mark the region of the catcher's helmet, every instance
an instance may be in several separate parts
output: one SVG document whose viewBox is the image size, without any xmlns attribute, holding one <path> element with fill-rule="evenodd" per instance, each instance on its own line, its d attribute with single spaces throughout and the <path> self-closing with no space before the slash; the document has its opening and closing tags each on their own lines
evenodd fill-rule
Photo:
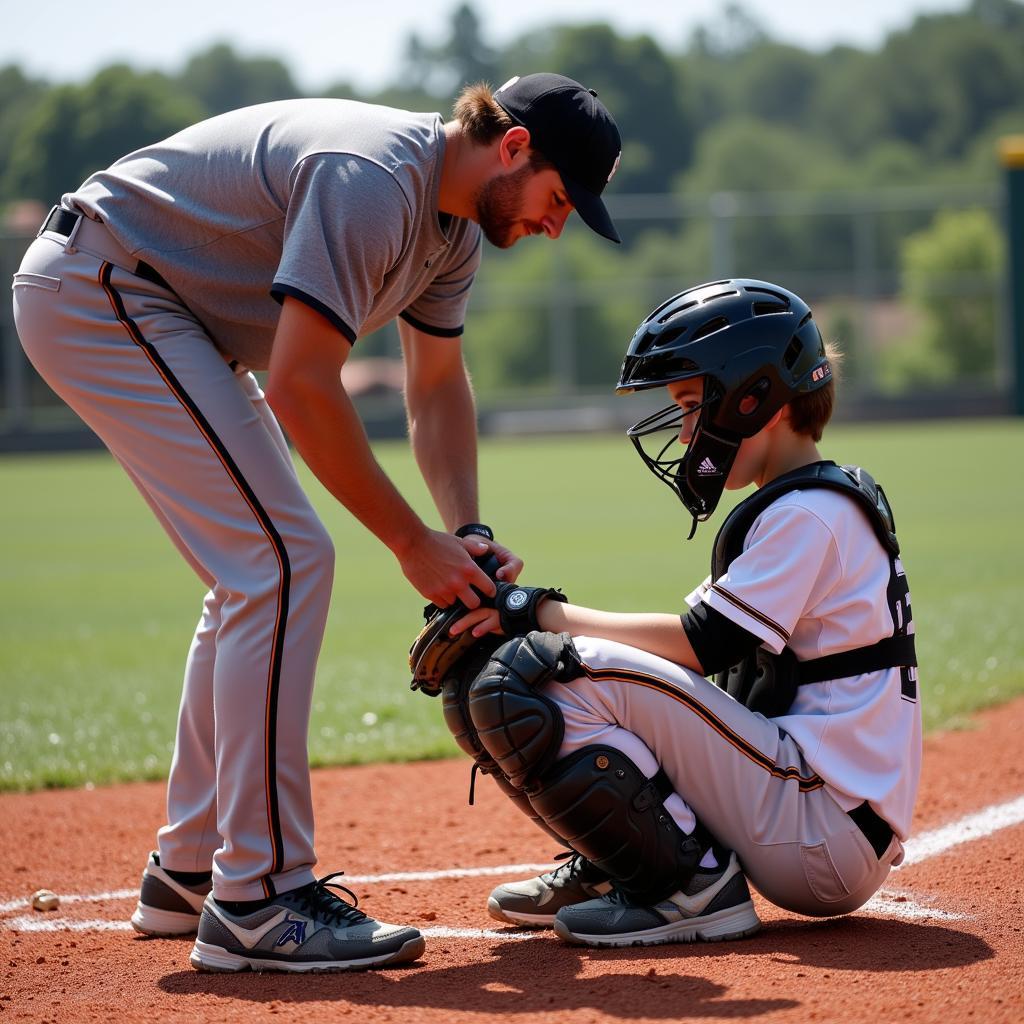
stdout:
<svg viewBox="0 0 1024 1024">
<path fill-rule="evenodd" d="M 616 391 L 620 394 L 653 388 L 694 377 L 704 377 L 704 395 L 697 423 L 684 454 L 672 454 L 685 412 L 674 404 L 633 425 L 627 432 L 648 468 L 673 488 L 697 522 L 708 519 L 717 505 L 741 440 L 759 432 L 779 409 L 798 395 L 822 388 L 833 376 L 821 335 L 807 304 L 795 294 L 777 285 L 755 280 L 739 279 L 707 283 L 677 294 L 654 310 L 640 325 L 628 346 Z M 652 456 L 645 448 L 653 434 L 671 432 Z"/>
</svg>

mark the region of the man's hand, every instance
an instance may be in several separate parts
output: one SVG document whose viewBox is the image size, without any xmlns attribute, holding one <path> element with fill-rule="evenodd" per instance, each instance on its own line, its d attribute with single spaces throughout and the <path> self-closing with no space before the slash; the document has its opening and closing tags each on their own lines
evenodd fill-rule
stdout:
<svg viewBox="0 0 1024 1024">
<path fill-rule="evenodd" d="M 417 591 L 438 607 L 445 608 L 459 600 L 467 608 L 474 609 L 480 606 L 480 596 L 493 597 L 495 590 L 493 582 L 472 559 L 488 551 L 494 544 L 477 537 L 459 538 L 444 532 L 427 529 L 412 540 L 410 544 L 394 551 L 405 576 Z"/>
</svg>

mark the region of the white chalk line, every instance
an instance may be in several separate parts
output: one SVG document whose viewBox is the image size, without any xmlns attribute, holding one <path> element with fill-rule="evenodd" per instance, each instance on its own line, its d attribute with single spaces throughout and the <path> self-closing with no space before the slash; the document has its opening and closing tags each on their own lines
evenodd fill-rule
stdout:
<svg viewBox="0 0 1024 1024">
<path fill-rule="evenodd" d="M 908 841 L 901 869 L 917 864 L 962 845 L 1024 822 L 1024 796 L 983 809 Z M 417 882 L 476 877 L 528 875 L 551 869 L 553 864 L 545 863 L 450 869 L 445 870 L 344 876 L 346 881 L 355 884 L 375 884 L 393 882 Z M 909 920 L 959 920 L 964 916 L 917 903 L 904 891 L 883 889 L 862 907 L 860 911 Z M 4 919 L 0 924 L 10 929 L 24 932 L 89 931 L 132 931 L 130 922 L 105 919 L 71 920 L 30 914 Z M 537 933 L 437 927 L 419 929 L 427 937 L 454 939 L 496 939 L 513 941 L 533 938 Z M 137 898 L 138 888 L 133 888 L 92 894 L 70 894 L 59 897 L 63 903 L 114 901 Z M 25 899 L 0 902 L 0 916 L 29 908 L 30 901 Z"/>
<path fill-rule="evenodd" d="M 1024 795 L 1016 799 L 981 810 L 947 825 L 912 838 L 905 844 L 905 858 L 900 867 L 902 869 L 946 852 L 961 844 L 983 838 L 1000 830 L 1024 823 Z"/>
<path fill-rule="evenodd" d="M 552 869 L 555 865 L 549 862 L 540 864 L 531 863 L 471 868 L 457 868 L 434 871 L 391 873 L 371 875 L 344 875 L 345 884 L 372 884 L 394 882 L 414 882 L 433 881 L 466 877 L 480 877 L 506 875 L 516 876 L 521 874 L 529 875 Z M 90 894 L 70 894 L 59 897 L 62 903 L 112 901 L 136 898 L 140 892 L 137 886 L 133 888 Z M 0 915 L 28 908 L 31 902 L 27 898 L 0 903 Z"/>
</svg>

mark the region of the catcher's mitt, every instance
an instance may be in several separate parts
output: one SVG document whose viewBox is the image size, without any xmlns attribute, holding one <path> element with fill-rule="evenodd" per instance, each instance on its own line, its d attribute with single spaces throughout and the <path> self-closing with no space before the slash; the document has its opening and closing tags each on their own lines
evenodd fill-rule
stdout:
<svg viewBox="0 0 1024 1024">
<path fill-rule="evenodd" d="M 409 666 L 413 676 L 410 687 L 434 697 L 441 692 L 448 676 L 460 674 L 472 665 L 475 673 L 480 670 L 492 650 L 511 636 L 522 636 L 540 628 L 537 619 L 537 606 L 546 599 L 566 602 L 566 598 L 558 589 L 527 587 L 496 580 L 495 598 L 485 598 L 482 603 L 498 611 L 503 636 L 474 637 L 469 629 L 454 637 L 449 635 L 449 628 L 468 611 L 460 601 L 441 610 L 429 604 L 424 611 L 426 622 L 410 648 Z M 481 568 L 494 580 L 500 564 L 492 552 L 480 559 Z M 482 652 L 483 658 L 476 656 Z"/>
<path fill-rule="evenodd" d="M 445 679 L 483 638 L 474 637 L 470 629 L 452 638 L 448 632 L 453 623 L 466 614 L 467 609 L 459 600 L 444 609 L 430 603 L 424 610 L 425 623 L 409 650 L 409 667 L 413 677 L 410 685 L 413 690 L 421 690 L 429 696 L 437 696 L 441 691 Z M 484 572 L 494 580 L 501 564 L 492 551 L 476 559 Z"/>
</svg>

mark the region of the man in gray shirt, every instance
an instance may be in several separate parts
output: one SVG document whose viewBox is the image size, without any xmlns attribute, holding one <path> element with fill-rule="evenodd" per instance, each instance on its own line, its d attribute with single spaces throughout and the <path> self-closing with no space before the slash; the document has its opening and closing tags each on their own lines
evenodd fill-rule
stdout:
<svg viewBox="0 0 1024 1024">
<path fill-rule="evenodd" d="M 621 142 L 614 121 L 593 92 L 562 75 L 542 74 L 513 79 L 494 93 L 481 84 L 463 90 L 451 120 L 341 100 L 301 100 L 266 104 L 221 115 L 127 156 L 64 196 L 48 217 L 14 279 L 15 318 L 23 346 L 40 374 L 107 444 L 208 590 L 188 659 L 168 791 L 168 818 L 144 872 L 133 926 L 149 936 L 198 933 L 190 962 L 202 970 L 338 970 L 408 962 L 423 953 L 424 941 L 417 929 L 373 921 L 340 896 L 332 874 L 316 879 L 306 737 L 312 687 L 333 581 L 334 549 L 297 479 L 281 426 L 324 486 L 394 553 L 407 580 L 430 602 L 474 606 L 495 587 L 472 559 L 493 550 L 506 580 L 515 580 L 523 564 L 479 522 L 474 404 L 462 357 L 461 337 L 468 296 L 480 258 L 480 235 L 503 248 L 532 233 L 557 238 L 573 208 L 598 234 L 619 241 L 599 195 L 617 167 Z M 412 449 L 446 529 L 433 530 L 416 514 L 380 469 L 340 377 L 341 369 L 357 339 L 397 317 L 405 361 L 405 393 Z M 250 370 L 267 370 L 265 395 Z"/>
</svg>

